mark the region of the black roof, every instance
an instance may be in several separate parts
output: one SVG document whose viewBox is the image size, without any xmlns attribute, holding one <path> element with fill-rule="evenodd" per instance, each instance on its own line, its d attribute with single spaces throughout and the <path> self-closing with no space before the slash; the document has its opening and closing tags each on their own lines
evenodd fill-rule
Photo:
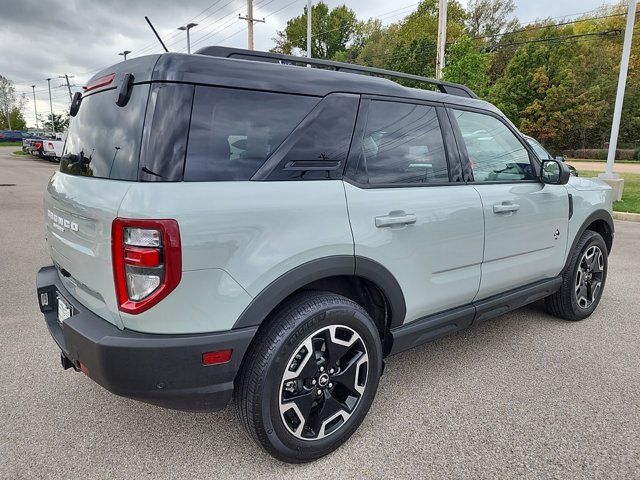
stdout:
<svg viewBox="0 0 640 480">
<path fill-rule="evenodd" d="M 295 65 L 220 56 L 221 52 L 229 51 L 240 52 L 244 55 L 257 53 L 246 50 L 207 47 L 194 54 L 168 53 L 138 57 L 118 63 L 94 75 L 92 81 L 100 77 L 114 73 L 116 74 L 115 84 L 126 73 L 133 74 L 135 83 L 154 81 L 181 82 L 215 86 L 252 89 L 303 95 L 322 96 L 335 92 L 378 95 L 438 102 L 457 105 L 471 106 L 500 113 L 495 106 L 478 98 L 464 86 L 442 82 L 438 82 L 451 88 L 461 87 L 471 93 L 472 97 L 450 94 L 428 90 L 406 87 L 386 78 L 371 74 L 351 73 L 355 66 L 347 64 L 339 64 L 341 69 L 311 68 Z M 431 83 L 439 81 L 431 79 L 424 79 Z M 416 80 L 424 78 L 415 76 Z M 214 53 L 208 53 L 214 48 Z"/>
</svg>

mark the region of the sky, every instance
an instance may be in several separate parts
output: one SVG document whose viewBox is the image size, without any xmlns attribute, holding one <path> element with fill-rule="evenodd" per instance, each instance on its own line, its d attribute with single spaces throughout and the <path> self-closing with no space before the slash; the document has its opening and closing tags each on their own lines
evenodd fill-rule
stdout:
<svg viewBox="0 0 640 480">
<path fill-rule="evenodd" d="M 242 48 L 247 48 L 247 30 L 245 21 L 238 19 L 238 14 L 246 15 L 246 0 L 190 0 L 179 2 L 167 0 L 0 0 L 0 74 L 14 81 L 17 91 L 28 95 L 24 113 L 28 126 L 34 126 L 35 122 L 33 95 L 31 85 L 35 85 L 36 101 L 39 117 L 48 114 L 50 110 L 47 78 L 51 78 L 51 92 L 54 113 L 68 112 L 69 95 L 64 79 L 58 77 L 65 74 L 71 76 L 72 92 L 78 91 L 94 73 L 123 59 L 117 54 L 127 49 L 131 51 L 130 57 L 162 52 L 161 48 L 143 18 L 148 14 L 170 51 L 186 51 L 186 34 L 176 28 L 189 22 L 199 23 L 191 32 L 192 51 L 207 45 L 224 45 Z M 267 50 L 275 44 L 272 39 L 285 25 L 287 20 L 302 13 L 306 0 L 254 0 L 254 18 L 265 18 L 265 23 L 255 23 L 255 44 L 257 50 Z M 515 14 L 523 25 L 537 19 L 562 17 L 573 18 L 578 14 L 596 9 L 604 4 L 617 3 L 613 0 L 515 0 L 517 7 Z M 324 0 L 332 7 L 345 4 L 356 12 L 359 19 L 378 18 L 385 24 L 398 21 L 416 8 L 418 0 Z"/>
</svg>

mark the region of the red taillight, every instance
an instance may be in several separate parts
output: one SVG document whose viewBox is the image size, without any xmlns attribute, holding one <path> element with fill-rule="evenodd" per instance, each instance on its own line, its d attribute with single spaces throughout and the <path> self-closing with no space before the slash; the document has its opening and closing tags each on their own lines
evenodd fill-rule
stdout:
<svg viewBox="0 0 640 480">
<path fill-rule="evenodd" d="M 202 355 L 202 364 L 206 366 L 220 364 L 229 362 L 231 358 L 233 349 L 226 349 L 226 350 L 207 352 Z"/>
<path fill-rule="evenodd" d="M 120 310 L 127 313 L 136 314 L 143 312 L 154 306 L 174 290 L 181 280 L 181 247 L 178 223 L 174 220 L 141 220 L 116 218 L 112 225 L 112 256 L 116 294 Z"/>
<path fill-rule="evenodd" d="M 94 80 L 87 85 L 82 87 L 84 90 L 86 92 L 102 87 L 109 85 L 113 82 L 116 74 L 112 73 L 113 74 L 106 75 L 98 78 Z"/>
<path fill-rule="evenodd" d="M 38 150 L 42 149 L 42 147 L 43 143 L 41 142 L 35 142 L 35 148 Z"/>
</svg>

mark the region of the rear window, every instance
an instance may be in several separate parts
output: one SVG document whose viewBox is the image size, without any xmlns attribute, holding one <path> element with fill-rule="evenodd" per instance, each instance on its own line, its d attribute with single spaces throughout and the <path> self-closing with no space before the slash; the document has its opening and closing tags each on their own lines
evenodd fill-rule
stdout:
<svg viewBox="0 0 640 480">
<path fill-rule="evenodd" d="M 66 141 L 60 170 L 68 174 L 124 180 L 136 180 L 137 176 L 141 139 L 146 107 L 149 91 L 149 85 L 134 85 L 128 102 L 123 108 L 116 105 L 117 90 L 113 89 L 96 93 L 83 98 L 78 114 L 72 119 Z"/>
<path fill-rule="evenodd" d="M 282 142 L 309 113 L 320 100 L 315 97 L 199 86 L 195 90 L 184 176 L 184 181 L 212 181 L 249 180 Z"/>
</svg>

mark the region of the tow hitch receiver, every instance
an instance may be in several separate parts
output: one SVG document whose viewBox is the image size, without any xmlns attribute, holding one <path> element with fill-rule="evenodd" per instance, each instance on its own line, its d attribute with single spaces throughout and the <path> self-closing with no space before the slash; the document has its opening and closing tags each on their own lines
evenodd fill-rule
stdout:
<svg viewBox="0 0 640 480">
<path fill-rule="evenodd" d="M 79 370 L 71 360 L 69 360 L 63 352 L 60 352 L 60 356 L 62 368 L 65 370 L 72 368 L 76 371 L 80 371 Z"/>
</svg>

